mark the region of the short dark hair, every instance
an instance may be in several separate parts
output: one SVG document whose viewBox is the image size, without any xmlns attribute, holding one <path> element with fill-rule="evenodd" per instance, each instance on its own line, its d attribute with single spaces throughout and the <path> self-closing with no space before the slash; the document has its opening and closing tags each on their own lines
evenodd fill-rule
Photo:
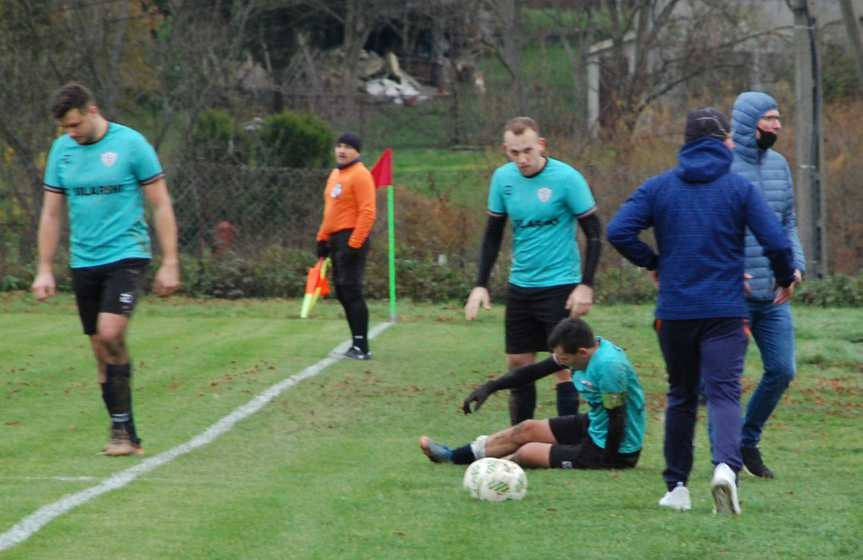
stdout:
<svg viewBox="0 0 863 560">
<path fill-rule="evenodd" d="M 540 133 L 539 126 L 533 118 L 525 116 L 519 116 L 511 119 L 506 123 L 504 131 L 505 132 L 509 131 L 518 136 L 522 134 L 527 130 L 534 130 L 538 137 Z"/>
<path fill-rule="evenodd" d="M 82 111 L 95 103 L 95 99 L 91 91 L 85 86 L 76 82 L 68 82 L 55 92 L 51 106 L 51 113 L 55 119 L 60 119 L 73 109 L 77 109 Z"/>
<path fill-rule="evenodd" d="M 581 319 L 564 318 L 553 328 L 547 340 L 548 348 L 551 350 L 561 346 L 566 353 L 575 353 L 581 348 L 590 348 L 594 347 L 596 343 L 596 339 L 591 328 L 586 322 Z"/>
</svg>

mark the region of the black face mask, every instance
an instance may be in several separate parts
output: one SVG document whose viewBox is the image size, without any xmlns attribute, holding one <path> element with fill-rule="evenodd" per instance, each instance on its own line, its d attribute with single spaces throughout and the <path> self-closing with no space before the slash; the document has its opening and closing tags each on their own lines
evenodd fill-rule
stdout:
<svg viewBox="0 0 863 560">
<path fill-rule="evenodd" d="M 765 131 L 759 128 L 757 129 L 760 134 L 757 140 L 757 144 L 760 149 L 766 150 L 772 147 L 775 143 L 777 139 L 777 135 L 774 133 Z"/>
</svg>

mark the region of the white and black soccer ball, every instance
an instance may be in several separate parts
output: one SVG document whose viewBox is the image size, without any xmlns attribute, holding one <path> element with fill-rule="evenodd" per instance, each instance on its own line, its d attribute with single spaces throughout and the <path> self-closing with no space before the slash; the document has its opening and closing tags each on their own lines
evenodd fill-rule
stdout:
<svg viewBox="0 0 863 560">
<path fill-rule="evenodd" d="M 497 458 L 484 458 L 473 462 L 466 470 L 463 481 L 463 486 L 470 493 L 471 497 L 486 501 L 521 500 L 527 493 L 527 478 L 522 468 L 517 464 L 509 460 Z"/>
</svg>

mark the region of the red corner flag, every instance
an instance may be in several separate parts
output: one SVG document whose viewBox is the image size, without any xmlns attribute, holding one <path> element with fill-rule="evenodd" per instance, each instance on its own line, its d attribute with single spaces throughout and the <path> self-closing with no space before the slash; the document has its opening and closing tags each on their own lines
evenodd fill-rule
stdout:
<svg viewBox="0 0 863 560">
<path fill-rule="evenodd" d="M 379 188 L 393 185 L 392 184 L 392 148 L 386 148 L 370 171 L 375 183 L 375 187 Z"/>
</svg>

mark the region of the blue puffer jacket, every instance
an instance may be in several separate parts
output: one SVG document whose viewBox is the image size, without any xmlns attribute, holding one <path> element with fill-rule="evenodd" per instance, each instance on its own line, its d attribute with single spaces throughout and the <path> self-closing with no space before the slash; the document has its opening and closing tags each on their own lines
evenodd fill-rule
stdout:
<svg viewBox="0 0 863 560">
<path fill-rule="evenodd" d="M 777 103 L 771 96 L 760 92 L 744 92 L 735 100 L 732 116 L 732 134 L 735 145 L 734 156 L 731 171 L 744 177 L 758 188 L 781 222 L 791 242 L 795 268 L 805 273 L 805 260 L 798 234 L 792 185 L 792 176 L 787 162 L 783 156 L 771 149 L 764 150 L 758 147 L 755 134 L 757 122 L 767 111 L 777 108 Z M 745 270 L 753 277 L 749 282 L 752 292 L 750 299 L 761 301 L 774 299 L 774 280 L 769 261 L 751 231 L 747 230 L 745 256 Z"/>
</svg>

